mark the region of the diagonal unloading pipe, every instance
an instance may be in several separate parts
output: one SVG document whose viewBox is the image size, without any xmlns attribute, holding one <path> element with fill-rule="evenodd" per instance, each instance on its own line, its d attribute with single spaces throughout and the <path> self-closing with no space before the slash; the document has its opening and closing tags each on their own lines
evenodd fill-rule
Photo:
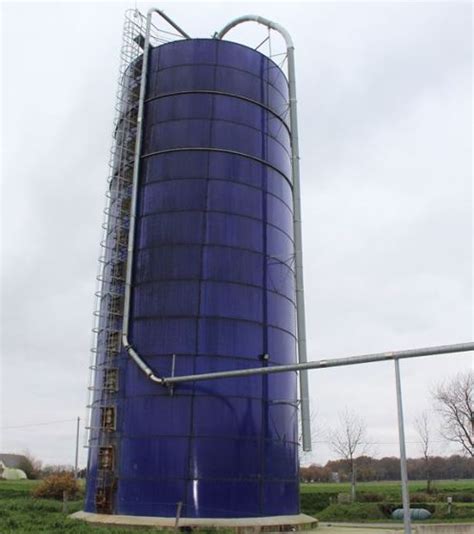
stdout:
<svg viewBox="0 0 474 534">
<path fill-rule="evenodd" d="M 277 23 L 263 17 L 255 15 L 246 15 L 235 19 L 229 23 L 219 32 L 214 36 L 218 39 L 222 39 L 233 27 L 245 22 L 256 22 L 276 31 L 284 38 L 287 47 L 288 67 L 290 126 L 292 139 L 291 148 L 292 175 L 293 189 L 293 221 L 295 252 L 295 272 L 297 319 L 298 349 L 298 361 L 303 364 L 307 362 L 306 328 L 304 291 L 302 242 L 301 209 L 300 175 L 299 162 L 299 147 L 296 92 L 294 46 L 291 36 L 285 28 Z M 300 370 L 299 374 L 301 405 L 302 445 L 304 451 L 311 451 L 311 427 L 308 376 L 307 370 Z"/>
</svg>

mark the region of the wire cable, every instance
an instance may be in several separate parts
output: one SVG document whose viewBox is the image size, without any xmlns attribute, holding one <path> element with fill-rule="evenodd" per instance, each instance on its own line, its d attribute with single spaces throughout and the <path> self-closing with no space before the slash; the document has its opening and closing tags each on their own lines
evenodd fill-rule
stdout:
<svg viewBox="0 0 474 534">
<path fill-rule="evenodd" d="M 16 425 L 10 426 L 0 427 L 0 430 L 15 429 L 25 428 L 37 426 L 42 426 L 54 424 L 61 423 L 76 421 L 78 419 L 67 419 L 63 420 L 59 420 L 51 421 L 47 422 L 35 423 L 20 425 Z"/>
</svg>

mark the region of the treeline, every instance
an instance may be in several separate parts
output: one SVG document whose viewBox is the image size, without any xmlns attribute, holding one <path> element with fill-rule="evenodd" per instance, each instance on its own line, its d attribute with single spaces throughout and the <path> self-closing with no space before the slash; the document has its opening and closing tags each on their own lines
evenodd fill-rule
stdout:
<svg viewBox="0 0 474 534">
<path fill-rule="evenodd" d="M 407 459 L 408 476 L 410 480 L 421 480 L 474 479 L 474 458 L 457 455 L 446 457 L 433 456 L 428 459 L 422 458 Z M 356 459 L 355 465 L 358 481 L 377 481 L 400 480 L 400 460 L 396 457 L 386 457 L 378 459 L 367 456 L 361 456 Z M 349 481 L 351 469 L 349 461 L 344 460 L 328 461 L 324 466 L 313 464 L 307 467 L 300 467 L 300 479 L 304 482 L 318 482 Z"/>
</svg>

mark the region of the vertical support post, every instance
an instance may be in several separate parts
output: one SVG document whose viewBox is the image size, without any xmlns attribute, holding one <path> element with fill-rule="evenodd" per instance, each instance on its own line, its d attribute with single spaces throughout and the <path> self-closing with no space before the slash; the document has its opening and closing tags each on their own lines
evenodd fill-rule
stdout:
<svg viewBox="0 0 474 534">
<path fill-rule="evenodd" d="M 75 454 L 74 475 L 75 479 L 79 478 L 78 477 L 78 466 L 79 448 L 79 444 L 80 424 L 80 417 L 77 417 L 76 434 L 76 441 Z"/>
<path fill-rule="evenodd" d="M 351 467 L 351 502 L 354 503 L 356 502 L 356 463 L 354 458 L 352 458 L 351 461 L 352 466 Z"/>
<path fill-rule="evenodd" d="M 183 503 L 181 501 L 177 503 L 176 515 L 175 522 L 174 530 L 177 531 L 179 530 L 179 523 L 182 507 Z"/>
<path fill-rule="evenodd" d="M 63 496 L 62 503 L 62 513 L 66 514 L 68 512 L 67 497 L 67 493 L 64 489 L 63 492 L 62 498 Z"/>
<path fill-rule="evenodd" d="M 301 220 L 301 201 L 299 163 L 299 147 L 295 71 L 294 45 L 291 36 L 282 26 L 263 17 L 252 15 L 245 15 L 230 22 L 219 32 L 215 34 L 215 38 L 222 39 L 227 32 L 239 24 L 250 21 L 254 21 L 278 32 L 284 39 L 287 47 L 288 69 L 290 125 L 291 135 L 291 156 L 293 191 L 293 220 L 295 255 L 295 272 L 298 346 L 298 364 L 307 364 L 306 333 L 303 273 L 302 239 Z M 304 451 L 311 451 L 311 426 L 308 379 L 307 369 L 299 370 L 301 406 L 302 443 Z"/>
<path fill-rule="evenodd" d="M 302 236 L 300 178 L 299 167 L 299 147 L 297 113 L 294 48 L 292 44 L 287 47 L 288 63 L 289 95 L 289 105 L 292 142 L 292 169 L 294 218 L 295 268 L 296 299 L 297 313 L 298 355 L 298 363 L 307 363 L 307 357 L 305 311 L 303 269 Z M 311 427 L 309 394 L 308 373 L 305 369 L 299 372 L 301 407 L 302 444 L 304 451 L 311 451 L 312 446 L 311 439 Z"/>
<path fill-rule="evenodd" d="M 402 494 L 404 518 L 404 534 L 412 534 L 411 526 L 409 493 L 407 469 L 406 450 L 404 424 L 403 410 L 402 395 L 400 374 L 399 359 L 394 357 L 396 384 L 397 406 L 399 434 L 400 454 L 401 477 L 402 487 Z"/>
</svg>

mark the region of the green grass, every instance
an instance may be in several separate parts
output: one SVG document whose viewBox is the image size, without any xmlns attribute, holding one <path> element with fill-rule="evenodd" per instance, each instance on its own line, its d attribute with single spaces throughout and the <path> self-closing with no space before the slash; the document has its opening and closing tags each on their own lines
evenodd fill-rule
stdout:
<svg viewBox="0 0 474 534">
<path fill-rule="evenodd" d="M 36 481 L 0 481 L 0 534 L 41 533 L 52 533 L 90 534 L 94 533 L 109 534 L 137 534 L 137 529 L 114 527 L 93 526 L 77 520 L 70 519 L 68 515 L 83 508 L 82 500 L 71 501 L 67 503 L 68 510 L 66 514 L 62 512 L 62 502 L 48 499 L 35 499 L 30 496 L 30 491 L 40 482 Z"/>
<path fill-rule="evenodd" d="M 314 483 L 301 485 L 301 504 L 302 512 L 312 515 L 323 521 L 352 521 L 356 522 L 390 520 L 390 511 L 397 507 L 401 507 L 401 486 L 399 482 L 366 482 L 357 484 L 357 497 L 359 502 L 352 504 L 337 504 L 338 493 L 350 494 L 350 483 Z M 433 493 L 426 494 L 426 481 L 416 481 L 409 484 L 412 501 L 412 507 L 425 507 L 434 512 L 431 521 L 440 521 L 444 522 L 457 521 L 474 521 L 474 480 L 468 480 L 434 482 L 433 487 Z M 452 496 L 454 501 L 451 514 L 448 514 L 446 500 L 448 496 Z"/>
<path fill-rule="evenodd" d="M 385 481 L 381 482 L 361 482 L 357 484 L 357 492 L 364 492 L 383 493 L 389 495 L 401 494 L 401 484 L 397 481 Z M 435 481 L 432 485 L 434 491 L 438 493 L 463 492 L 474 492 L 474 480 L 449 480 L 445 481 Z M 301 493 L 338 493 L 350 491 L 350 483 L 304 483 L 300 485 Z M 410 492 L 422 492 L 426 491 L 426 481 L 411 481 L 409 485 Z"/>
<path fill-rule="evenodd" d="M 346 522 L 359 521 L 363 522 L 368 521 L 382 521 L 386 520 L 386 516 L 382 512 L 377 504 L 371 503 L 356 503 L 343 505 L 332 504 L 317 514 L 317 518 L 321 521 L 335 521 Z"/>
<path fill-rule="evenodd" d="M 384 512 L 384 505 L 375 503 L 356 503 L 352 504 L 331 504 L 318 513 L 314 514 L 320 521 L 343 522 L 355 522 L 359 523 L 370 522 L 380 522 L 401 523 L 401 521 L 394 520 Z M 454 505 L 449 515 L 447 505 L 443 504 L 434 506 L 435 510 L 431 519 L 422 521 L 415 521 L 418 523 L 472 522 L 474 523 L 474 510 L 464 505 Z M 397 508 L 402 508 L 401 502 Z"/>
<path fill-rule="evenodd" d="M 29 492 L 41 481 L 33 480 L 24 480 L 14 481 L 0 480 L 0 499 L 8 497 L 9 498 L 13 496 L 24 496 L 29 494 Z"/>
<path fill-rule="evenodd" d="M 94 526 L 68 518 L 69 514 L 82 509 L 82 500 L 68 502 L 68 513 L 62 513 L 62 503 L 54 500 L 44 499 L 34 499 L 30 494 L 32 489 L 37 485 L 39 481 L 0 481 L 0 534 L 21 533 L 66 533 L 136 534 L 137 529 L 99 526 Z M 337 493 L 348 493 L 351 485 L 344 483 L 324 483 L 302 484 L 301 489 L 302 512 L 315 516 L 324 521 L 387 521 L 387 517 L 383 512 L 390 504 L 401 505 L 401 491 L 399 482 L 372 482 L 358 484 L 358 493 L 361 497 L 382 498 L 382 502 L 360 502 L 342 505 L 337 504 Z M 447 481 L 437 482 L 434 487 L 436 492 L 428 504 L 435 510 L 432 521 L 437 522 L 445 521 L 474 522 L 474 502 L 462 502 L 453 504 L 453 514 L 448 516 L 446 498 L 449 494 L 469 496 L 474 494 L 474 481 Z M 410 483 L 410 492 L 423 498 L 426 485 L 423 481 Z M 139 529 L 149 531 L 151 529 Z"/>
<path fill-rule="evenodd" d="M 156 529 L 144 527 L 131 528 L 119 527 L 94 526 L 78 520 L 70 519 L 68 515 L 83 508 L 83 500 L 78 500 L 67 502 L 68 511 L 64 514 L 62 502 L 49 499 L 35 499 L 29 494 L 40 481 L 8 481 L 0 480 L 0 534 L 42 533 L 61 534 L 137 534 L 137 532 L 157 532 Z M 200 534 L 211 533 L 215 534 L 217 529 L 199 529 Z M 223 534 L 232 532 L 228 529 L 223 529 L 218 531 Z M 159 530 L 164 534 L 174 531 Z"/>
</svg>

